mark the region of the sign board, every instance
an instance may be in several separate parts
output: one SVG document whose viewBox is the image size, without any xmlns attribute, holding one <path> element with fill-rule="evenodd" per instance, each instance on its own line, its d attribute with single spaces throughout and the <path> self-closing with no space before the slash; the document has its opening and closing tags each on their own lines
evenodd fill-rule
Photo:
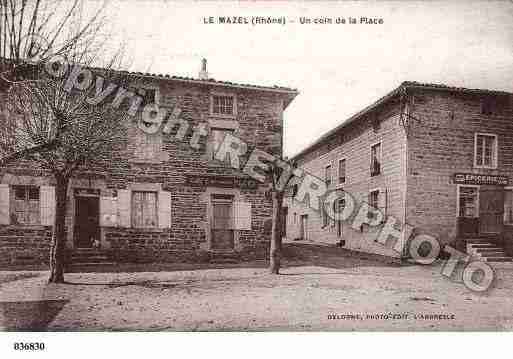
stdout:
<svg viewBox="0 0 513 359">
<path fill-rule="evenodd" d="M 484 185 L 496 185 L 503 186 L 508 185 L 510 179 L 506 176 L 500 175 L 488 175 L 468 173 L 454 173 L 454 184 L 461 184 Z"/>
<path fill-rule="evenodd" d="M 253 189 L 258 189 L 258 183 L 256 180 L 249 178 L 244 178 L 232 176 L 224 176 L 202 175 L 186 175 L 186 179 L 185 184 L 194 187 L 215 187 L 230 188 Z"/>
</svg>

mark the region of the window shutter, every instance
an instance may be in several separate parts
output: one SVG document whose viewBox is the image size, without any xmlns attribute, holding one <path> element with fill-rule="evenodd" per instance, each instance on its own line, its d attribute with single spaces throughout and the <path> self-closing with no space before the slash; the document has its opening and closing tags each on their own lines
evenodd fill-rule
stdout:
<svg viewBox="0 0 513 359">
<path fill-rule="evenodd" d="M 10 204 L 9 185 L 7 184 L 0 184 L 0 224 L 10 224 Z"/>
<path fill-rule="evenodd" d="M 251 230 L 251 203 L 247 202 L 237 202 L 239 201 L 233 203 L 234 215 L 233 214 L 234 222 L 234 229 L 239 230 Z"/>
<path fill-rule="evenodd" d="M 118 226 L 127 228 L 131 227 L 131 190 L 118 190 L 117 206 L 118 222 Z"/>
<path fill-rule="evenodd" d="M 158 191 L 158 224 L 160 228 L 171 228 L 171 193 L 166 191 Z"/>
<path fill-rule="evenodd" d="M 117 226 L 118 222 L 118 217 L 117 198 L 113 197 L 100 197 L 100 226 L 105 227 L 113 227 Z"/>
<path fill-rule="evenodd" d="M 40 204 L 41 224 L 45 226 L 52 226 L 54 225 L 56 205 L 55 190 L 55 186 L 40 186 Z"/>
</svg>

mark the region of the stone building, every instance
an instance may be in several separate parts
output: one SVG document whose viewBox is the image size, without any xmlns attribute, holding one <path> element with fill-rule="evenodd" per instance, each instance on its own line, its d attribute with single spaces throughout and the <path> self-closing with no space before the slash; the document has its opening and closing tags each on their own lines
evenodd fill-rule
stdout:
<svg viewBox="0 0 513 359">
<path fill-rule="evenodd" d="M 513 187 L 511 181 L 513 174 L 513 94 L 497 91 L 459 88 L 440 85 L 405 82 L 388 94 L 342 123 L 293 157 L 298 167 L 324 180 L 330 189 L 342 189 L 358 200 L 379 209 L 386 216 L 393 216 L 399 225 L 406 223 L 414 227 L 413 234 L 430 234 L 440 242 L 491 260 L 511 261 L 513 246 Z M 402 239 L 402 251 L 398 251 L 375 241 L 383 226 L 362 226 L 354 230 L 350 223 L 333 219 L 322 211 L 313 211 L 289 197 L 286 202 L 287 224 L 286 233 L 288 239 L 303 239 L 341 245 L 348 249 L 397 258 L 408 257 L 406 241 Z M 337 205 L 345 207 L 342 198 Z"/>
<path fill-rule="evenodd" d="M 176 126 L 168 133 L 159 132 L 155 135 L 149 135 L 137 128 L 135 123 L 128 124 L 129 135 L 121 150 L 113 153 L 107 168 L 79 168 L 69 185 L 66 223 L 68 258 L 85 261 L 99 260 L 141 262 L 170 262 L 207 260 L 217 256 L 241 258 L 261 258 L 265 256 L 270 238 L 269 224 L 272 203 L 266 194 L 268 187 L 214 159 L 214 145 L 230 132 L 253 147 L 281 156 L 284 119 L 284 111 L 299 92 L 279 86 L 269 87 L 217 81 L 207 76 L 205 63 L 198 79 L 139 73 L 127 73 L 134 88 L 143 89 L 144 101 L 155 102 L 170 113 L 179 108 L 183 127 Z M 0 263 L 35 263 L 47 261 L 55 210 L 55 192 L 53 178 L 35 163 L 20 161 L 0 170 Z M 202 124 L 206 126 L 209 134 L 201 138 L 199 149 L 191 147 L 190 142 L 193 129 Z M 185 135 L 180 141 L 176 133 L 183 130 Z"/>
</svg>

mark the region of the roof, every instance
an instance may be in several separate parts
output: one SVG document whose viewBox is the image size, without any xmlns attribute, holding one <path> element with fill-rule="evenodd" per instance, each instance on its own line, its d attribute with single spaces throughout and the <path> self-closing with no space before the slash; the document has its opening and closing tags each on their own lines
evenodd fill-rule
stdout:
<svg viewBox="0 0 513 359">
<path fill-rule="evenodd" d="M 190 83 L 194 84 L 214 86 L 230 87 L 240 89 L 251 90 L 264 91 L 286 95 L 286 101 L 284 105 L 285 109 L 299 93 L 297 89 L 275 85 L 273 86 L 265 86 L 231 82 L 229 81 L 220 81 L 213 78 L 203 79 L 165 74 L 148 73 L 138 72 L 133 72 L 121 70 L 117 72 L 142 77 L 147 77 L 151 78 Z"/>
<path fill-rule="evenodd" d="M 473 94 L 492 95 L 513 95 L 513 93 L 498 90 L 480 89 L 474 89 L 450 86 L 443 84 L 422 83 L 413 81 L 404 81 L 396 88 L 370 105 L 353 115 L 334 128 L 322 135 L 303 149 L 291 157 L 291 160 L 294 160 L 313 149 L 313 148 L 343 129 L 351 123 L 359 119 L 379 106 L 388 101 L 405 89 L 424 89 L 444 91 Z"/>
</svg>

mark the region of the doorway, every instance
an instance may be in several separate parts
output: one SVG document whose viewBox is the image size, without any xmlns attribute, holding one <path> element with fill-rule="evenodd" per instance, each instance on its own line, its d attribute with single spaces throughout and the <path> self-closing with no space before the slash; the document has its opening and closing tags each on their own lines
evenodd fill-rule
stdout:
<svg viewBox="0 0 513 359">
<path fill-rule="evenodd" d="M 92 248 L 95 241 L 100 242 L 99 211 L 99 198 L 91 196 L 77 196 L 75 199 L 75 214 L 74 237 L 74 243 L 76 248 Z"/>
<path fill-rule="evenodd" d="M 213 214 L 211 248 L 213 250 L 233 250 L 234 248 L 233 212 L 233 195 L 212 195 L 212 208 Z"/>
<path fill-rule="evenodd" d="M 458 188 L 458 216 L 457 220 L 458 226 L 458 234 L 463 237 L 490 236 L 495 236 L 503 232 L 504 212 L 504 189 L 499 187 L 493 186 L 461 185 Z"/>
<path fill-rule="evenodd" d="M 504 190 L 501 188 L 492 188 L 481 186 L 479 194 L 479 232 L 482 234 L 497 234 L 502 233 L 503 229 L 504 209 Z"/>
<path fill-rule="evenodd" d="M 300 220 L 300 238 L 303 240 L 308 240 L 308 215 L 301 215 Z"/>
</svg>

